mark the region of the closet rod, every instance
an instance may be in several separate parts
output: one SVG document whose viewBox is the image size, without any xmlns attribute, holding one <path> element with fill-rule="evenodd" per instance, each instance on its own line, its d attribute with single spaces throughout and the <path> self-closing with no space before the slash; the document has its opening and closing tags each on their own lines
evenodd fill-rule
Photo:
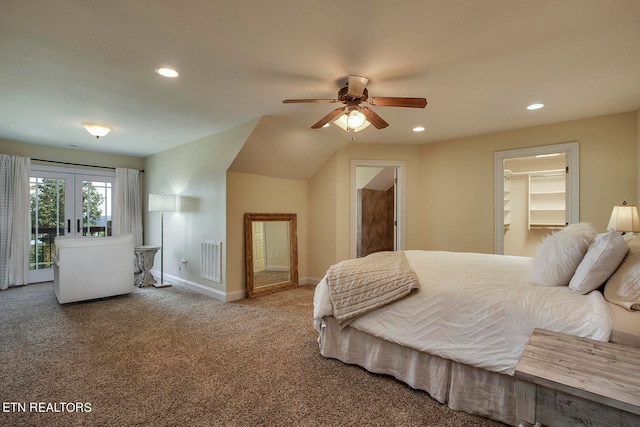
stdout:
<svg viewBox="0 0 640 427">
<path fill-rule="evenodd" d="M 38 159 L 32 158 L 31 160 L 42 162 L 61 164 L 75 166 L 89 167 L 98 168 L 109 169 L 113 170 L 117 169 L 115 167 L 111 167 L 94 165 L 76 163 L 57 161 Z M 144 173 L 144 170 L 138 170 L 143 173 Z"/>
<path fill-rule="evenodd" d="M 512 175 L 522 175 L 541 174 L 549 174 L 551 173 L 556 174 L 560 174 L 565 173 L 565 169 L 552 169 L 548 170 L 538 170 L 532 171 L 516 172 L 512 172 Z"/>
</svg>

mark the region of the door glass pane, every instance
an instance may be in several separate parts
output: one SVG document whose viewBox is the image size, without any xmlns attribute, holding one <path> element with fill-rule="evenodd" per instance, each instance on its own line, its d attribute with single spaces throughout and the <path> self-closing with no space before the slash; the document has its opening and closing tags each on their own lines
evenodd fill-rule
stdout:
<svg viewBox="0 0 640 427">
<path fill-rule="evenodd" d="M 112 194 L 112 183 L 103 181 L 94 181 L 82 180 L 82 214 L 81 218 L 82 224 L 82 235 L 87 235 L 103 237 L 112 235 L 111 228 Z"/>
<path fill-rule="evenodd" d="M 36 270 L 52 268 L 52 262 L 51 255 L 54 251 L 54 237 L 65 234 L 65 183 L 65 179 L 30 177 L 31 221 L 32 226 L 31 235 L 30 264 L 30 270 Z"/>
</svg>

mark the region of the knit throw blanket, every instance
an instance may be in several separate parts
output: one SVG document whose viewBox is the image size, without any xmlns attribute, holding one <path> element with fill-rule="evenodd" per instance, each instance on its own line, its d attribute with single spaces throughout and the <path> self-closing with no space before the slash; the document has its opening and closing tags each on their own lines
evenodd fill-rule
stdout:
<svg viewBox="0 0 640 427">
<path fill-rule="evenodd" d="M 330 297 L 333 307 L 333 314 L 342 328 L 361 315 L 380 307 L 384 306 L 411 294 L 419 288 L 419 282 L 415 273 L 411 268 L 404 252 L 395 251 L 393 252 L 377 252 L 362 258 L 352 259 L 343 261 L 330 267 L 327 273 L 327 279 Z"/>
</svg>

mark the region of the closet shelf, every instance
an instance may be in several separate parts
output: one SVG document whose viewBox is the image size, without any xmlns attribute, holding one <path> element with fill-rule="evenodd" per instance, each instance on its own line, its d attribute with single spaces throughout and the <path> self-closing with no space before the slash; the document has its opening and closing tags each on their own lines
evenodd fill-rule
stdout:
<svg viewBox="0 0 640 427">
<path fill-rule="evenodd" d="M 565 224 L 547 223 L 531 223 L 530 225 L 530 229 L 560 229 L 565 228 Z"/>
<path fill-rule="evenodd" d="M 554 229 L 563 228 L 566 222 L 566 203 L 565 180 L 564 174 L 558 174 L 554 175 L 529 175 L 529 210 L 528 229 Z"/>
</svg>

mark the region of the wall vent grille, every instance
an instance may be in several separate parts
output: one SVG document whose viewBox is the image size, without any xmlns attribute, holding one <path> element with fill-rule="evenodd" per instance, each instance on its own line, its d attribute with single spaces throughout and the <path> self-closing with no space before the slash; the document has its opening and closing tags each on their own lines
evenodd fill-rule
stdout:
<svg viewBox="0 0 640 427">
<path fill-rule="evenodd" d="M 222 242 L 207 240 L 201 240 L 201 277 L 221 284 L 221 274 L 220 270 L 221 266 L 221 248 Z"/>
</svg>

